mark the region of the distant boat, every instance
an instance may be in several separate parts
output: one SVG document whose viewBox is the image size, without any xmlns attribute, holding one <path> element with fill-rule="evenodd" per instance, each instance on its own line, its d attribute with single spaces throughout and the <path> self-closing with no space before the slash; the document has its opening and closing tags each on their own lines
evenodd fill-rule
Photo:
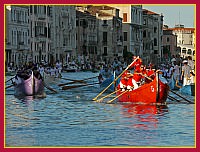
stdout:
<svg viewBox="0 0 200 152">
<path fill-rule="evenodd" d="M 170 89 L 172 90 L 176 90 L 180 92 L 182 94 L 186 95 L 195 96 L 195 84 L 194 83 L 189 85 L 182 86 L 182 84 L 180 82 L 176 81 L 172 78 L 169 84 Z"/>
<path fill-rule="evenodd" d="M 28 78 L 23 78 L 18 75 L 16 75 L 15 80 L 15 95 L 19 96 L 22 95 L 27 96 L 40 95 L 44 94 L 44 86 L 43 81 L 40 77 L 40 79 L 35 76 L 34 75 L 32 71 Z"/>
<path fill-rule="evenodd" d="M 72 72 L 77 72 L 78 70 L 78 66 L 76 64 L 70 63 L 68 64 L 63 67 L 63 71 Z"/>
<path fill-rule="evenodd" d="M 186 85 L 179 89 L 179 92 L 182 94 L 186 95 L 195 96 L 195 84 L 189 84 L 191 85 Z"/>
</svg>

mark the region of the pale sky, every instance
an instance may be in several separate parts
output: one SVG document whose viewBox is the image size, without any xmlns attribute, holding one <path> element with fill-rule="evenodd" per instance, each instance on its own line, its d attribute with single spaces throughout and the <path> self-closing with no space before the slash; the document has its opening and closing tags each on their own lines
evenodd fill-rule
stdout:
<svg viewBox="0 0 200 152">
<path fill-rule="evenodd" d="M 171 28 L 175 26 L 175 24 L 179 24 L 179 23 L 184 25 L 184 27 L 195 27 L 195 5 L 180 5 L 182 4 L 176 5 L 169 5 L 165 4 L 161 5 L 148 5 L 142 4 L 143 8 L 143 9 L 147 9 L 154 12 L 158 14 L 160 14 L 162 13 L 164 17 L 164 24 L 168 25 Z"/>
</svg>

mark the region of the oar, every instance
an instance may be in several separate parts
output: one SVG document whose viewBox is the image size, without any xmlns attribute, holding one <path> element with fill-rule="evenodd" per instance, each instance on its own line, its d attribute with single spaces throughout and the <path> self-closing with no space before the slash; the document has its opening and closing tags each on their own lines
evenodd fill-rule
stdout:
<svg viewBox="0 0 200 152">
<path fill-rule="evenodd" d="M 96 84 L 100 84 L 99 81 L 98 83 L 88 84 L 79 85 L 67 86 L 62 87 L 62 90 L 66 90 L 80 87 L 87 86 L 91 86 Z"/>
<path fill-rule="evenodd" d="M 94 76 L 96 77 L 92 77 L 80 80 L 76 80 L 65 78 L 60 78 L 63 79 L 73 81 L 73 82 L 64 83 L 62 84 L 58 84 L 58 86 L 62 86 L 75 83 L 79 82 L 80 83 L 86 83 L 85 80 L 94 79 L 92 78 L 97 78 L 99 76 Z"/>
<path fill-rule="evenodd" d="M 193 104 L 195 103 L 187 99 L 182 96 L 171 90 L 168 91 L 170 91 L 181 98 L 188 102 L 192 104 Z"/>
<path fill-rule="evenodd" d="M 171 100 L 174 100 L 178 102 L 179 102 L 181 101 L 177 99 L 169 95 L 168 94 L 168 98 Z"/>
<path fill-rule="evenodd" d="M 129 91 L 130 90 L 127 90 L 123 92 L 111 100 L 106 103 L 110 103 L 113 102 L 113 101 L 121 96 Z"/>
<path fill-rule="evenodd" d="M 43 81 L 43 84 L 46 88 L 55 93 L 59 93 L 57 91 L 50 87 Z"/>
<path fill-rule="evenodd" d="M 113 94 L 119 91 L 121 91 L 119 90 L 121 89 L 117 90 L 101 98 L 97 100 L 96 101 L 96 102 L 100 102 L 104 99 L 111 96 Z"/>
<path fill-rule="evenodd" d="M 4 88 L 7 89 L 12 87 L 16 85 L 14 84 L 11 85 Z"/>
<path fill-rule="evenodd" d="M 14 77 L 10 78 L 10 79 L 6 81 L 6 83 L 15 78 L 16 77 Z"/>
<path fill-rule="evenodd" d="M 103 94 L 107 89 L 121 77 L 124 72 L 128 70 L 131 66 L 139 57 L 139 55 L 131 64 L 130 63 L 128 67 L 127 65 L 127 67 L 120 75 L 119 74 L 117 78 L 115 78 L 115 80 L 111 83 L 109 84 L 111 85 L 109 85 L 100 93 L 94 98 L 93 99 L 93 100 L 97 100 L 97 98 Z"/>
<path fill-rule="evenodd" d="M 154 80 L 148 76 L 141 73 L 136 73 L 136 72 L 133 74 L 141 74 L 139 75 L 143 76 L 148 79 L 152 81 Z"/>
</svg>

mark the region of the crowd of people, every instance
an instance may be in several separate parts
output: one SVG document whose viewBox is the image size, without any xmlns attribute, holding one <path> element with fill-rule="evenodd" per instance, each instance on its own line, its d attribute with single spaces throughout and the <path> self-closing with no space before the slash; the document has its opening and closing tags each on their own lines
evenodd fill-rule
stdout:
<svg viewBox="0 0 200 152">
<path fill-rule="evenodd" d="M 53 77 L 61 77 L 62 75 L 61 76 L 62 66 L 62 62 L 61 64 L 58 60 L 55 65 L 47 65 L 40 63 L 42 64 L 36 64 L 31 61 L 30 60 L 27 64 L 23 65 L 16 70 L 17 74 L 16 75 L 16 80 L 17 78 L 18 77 L 23 78 L 25 80 L 29 78 L 32 72 L 33 72 L 34 76 L 35 76 L 39 79 L 45 78 L 44 77 L 45 73 L 46 74 Z"/>
<path fill-rule="evenodd" d="M 180 61 L 175 58 L 172 58 L 171 62 L 168 64 L 161 64 L 159 68 L 160 68 L 163 74 L 163 78 L 164 76 L 168 81 L 169 85 L 175 81 L 177 86 L 180 88 L 182 86 L 193 84 L 195 83 L 195 68 L 194 61 L 193 61 L 191 56 L 188 56 L 188 57 L 181 60 Z"/>
</svg>

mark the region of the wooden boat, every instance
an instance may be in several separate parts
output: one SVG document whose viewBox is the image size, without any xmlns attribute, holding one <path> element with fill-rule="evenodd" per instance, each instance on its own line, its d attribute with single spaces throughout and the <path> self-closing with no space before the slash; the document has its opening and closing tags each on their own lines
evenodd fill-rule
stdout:
<svg viewBox="0 0 200 152">
<path fill-rule="evenodd" d="M 195 96 L 195 84 L 189 84 L 191 85 L 186 85 L 180 88 L 179 91 L 180 93 L 186 95 Z"/>
<path fill-rule="evenodd" d="M 119 102 L 126 102 L 141 103 L 145 104 L 160 103 L 165 103 L 166 100 L 168 95 L 169 90 L 169 86 L 168 85 L 163 83 L 158 77 L 157 75 L 156 77 L 152 82 L 145 84 L 142 85 L 138 88 L 134 90 L 130 91 L 126 91 L 125 94 L 123 91 L 119 91 L 115 94 L 120 97 L 118 97 Z M 118 84 L 118 89 L 120 88 Z"/>
<path fill-rule="evenodd" d="M 100 88 L 104 89 L 110 85 L 114 80 L 115 78 L 114 74 L 112 75 L 108 78 L 104 79 L 101 83 L 101 81 L 99 81 L 100 85 Z M 120 81 L 120 79 L 118 79 L 115 84 L 114 82 L 108 89 L 110 91 L 114 91 L 116 87 L 119 83 Z"/>
<path fill-rule="evenodd" d="M 39 79 L 35 76 L 34 75 L 32 71 L 30 75 L 27 79 L 26 79 L 19 77 L 21 76 L 16 75 L 15 80 L 15 95 L 19 96 L 22 95 L 29 96 L 38 95 L 42 95 L 44 92 L 44 87 L 43 80 L 41 79 Z"/>
<path fill-rule="evenodd" d="M 194 83 L 189 85 L 182 86 L 182 83 L 178 82 L 177 81 L 176 83 L 174 79 L 172 79 L 169 85 L 170 89 L 173 90 L 179 90 L 180 93 L 186 95 L 195 96 L 195 84 Z"/>
</svg>

